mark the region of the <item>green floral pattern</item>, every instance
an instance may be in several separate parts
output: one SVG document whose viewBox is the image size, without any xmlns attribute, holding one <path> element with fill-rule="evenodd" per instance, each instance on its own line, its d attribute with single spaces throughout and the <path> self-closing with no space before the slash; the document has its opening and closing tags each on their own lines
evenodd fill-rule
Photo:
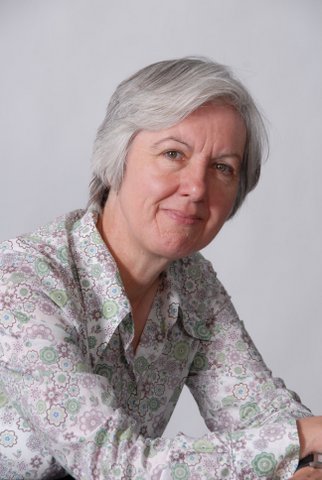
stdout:
<svg viewBox="0 0 322 480">
<path fill-rule="evenodd" d="M 253 467 L 256 474 L 260 477 L 268 477 L 273 475 L 277 463 L 275 457 L 273 454 L 269 454 L 264 452 L 256 456 L 252 462 Z"/>
<path fill-rule="evenodd" d="M 298 448 L 295 418 L 309 414 L 294 394 L 288 391 L 281 380 L 274 379 L 255 348 L 209 262 L 197 254 L 172 263 L 164 274 L 136 353 L 132 352 L 133 326 L 130 307 L 115 263 L 95 227 L 97 219 L 93 212 L 78 211 L 67 215 L 29 235 L 3 242 L 0 248 L 0 480 L 62 478 L 65 469 L 77 480 L 145 479 L 164 480 L 256 479 L 261 478 L 288 479 L 297 464 Z M 194 439 L 181 434 L 172 439 L 162 438 L 162 434 L 185 383 L 190 389 L 210 431 L 202 438 Z"/>
</svg>

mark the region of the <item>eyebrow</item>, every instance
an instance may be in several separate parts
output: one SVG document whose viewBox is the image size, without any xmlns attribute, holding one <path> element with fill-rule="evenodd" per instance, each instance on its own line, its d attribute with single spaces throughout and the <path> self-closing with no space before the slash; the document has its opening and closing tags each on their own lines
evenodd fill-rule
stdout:
<svg viewBox="0 0 322 480">
<path fill-rule="evenodd" d="M 240 154 L 234 153 L 226 153 L 228 154 L 224 154 L 214 157 L 213 160 L 221 160 L 227 158 L 235 157 L 241 164 L 244 158 L 239 155 Z"/>
<path fill-rule="evenodd" d="M 191 150 L 192 148 L 189 144 L 183 141 L 178 139 L 178 138 L 171 136 L 170 136 L 162 139 L 153 144 L 152 147 L 154 149 L 158 147 L 161 144 L 167 141 L 174 141 L 183 145 L 189 149 Z"/>
</svg>

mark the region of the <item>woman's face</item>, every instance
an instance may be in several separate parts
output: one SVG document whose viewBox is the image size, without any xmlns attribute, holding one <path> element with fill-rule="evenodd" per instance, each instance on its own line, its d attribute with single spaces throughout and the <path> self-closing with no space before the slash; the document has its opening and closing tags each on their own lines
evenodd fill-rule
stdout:
<svg viewBox="0 0 322 480">
<path fill-rule="evenodd" d="M 115 226 L 126 240 L 128 247 L 150 255 L 172 260 L 188 255 L 205 247 L 217 234 L 232 210 L 238 189 L 241 164 L 245 145 L 246 131 L 243 120 L 234 108 L 226 105 L 209 105 L 201 107 L 181 122 L 170 128 L 157 131 L 140 131 L 134 139 L 128 153 L 125 175 L 119 191 L 110 193 Z"/>
</svg>

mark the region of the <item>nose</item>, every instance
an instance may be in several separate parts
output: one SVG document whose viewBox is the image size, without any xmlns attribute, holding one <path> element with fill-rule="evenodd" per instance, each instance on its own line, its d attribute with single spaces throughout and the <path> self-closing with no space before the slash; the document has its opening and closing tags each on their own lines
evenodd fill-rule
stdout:
<svg viewBox="0 0 322 480">
<path fill-rule="evenodd" d="M 183 196 L 189 197 L 191 200 L 196 202 L 204 200 L 207 192 L 207 186 L 206 169 L 204 165 L 192 165 L 190 164 L 185 167 L 181 173 L 180 186 L 180 194 Z"/>
</svg>

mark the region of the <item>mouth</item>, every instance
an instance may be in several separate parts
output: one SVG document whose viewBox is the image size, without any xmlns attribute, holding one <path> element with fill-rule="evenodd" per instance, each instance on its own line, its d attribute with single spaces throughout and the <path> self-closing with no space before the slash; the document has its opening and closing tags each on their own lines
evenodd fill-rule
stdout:
<svg viewBox="0 0 322 480">
<path fill-rule="evenodd" d="M 185 225 L 192 225 L 199 224 L 202 220 L 201 216 L 194 214 L 189 213 L 178 210 L 172 209 L 163 209 L 164 213 L 178 224 Z"/>
</svg>

